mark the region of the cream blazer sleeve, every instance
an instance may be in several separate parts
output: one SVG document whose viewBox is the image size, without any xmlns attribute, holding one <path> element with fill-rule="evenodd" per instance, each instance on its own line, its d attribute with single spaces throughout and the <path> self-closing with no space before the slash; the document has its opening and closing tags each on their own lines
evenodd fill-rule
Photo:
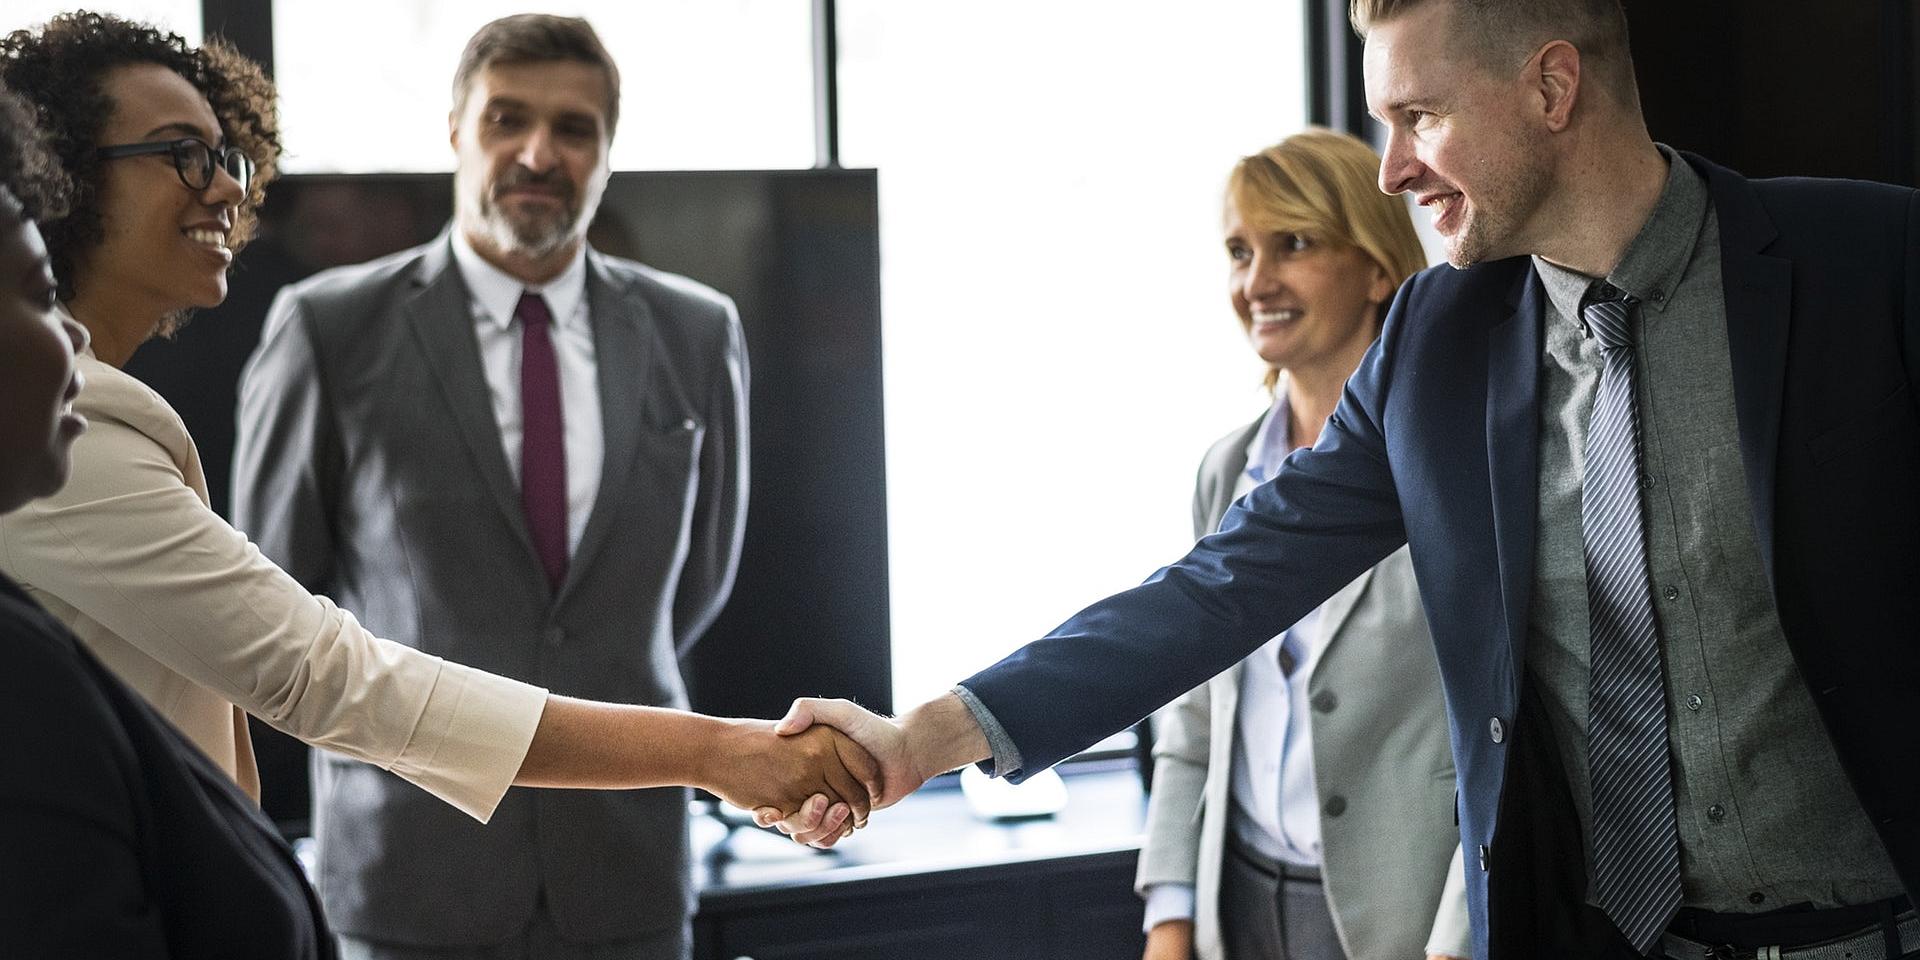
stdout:
<svg viewBox="0 0 1920 960">
<path fill-rule="evenodd" d="M 76 405 L 91 425 L 74 446 L 72 478 L 61 492 L 0 518 L 0 564 L 126 681 L 241 783 L 251 773 L 244 736 L 234 731 L 232 704 L 300 740 L 388 769 L 483 822 L 490 817 L 524 760 L 547 697 L 544 689 L 449 662 L 371 634 L 347 612 L 308 592 L 208 508 L 197 454 L 178 416 L 155 392 L 118 370 L 83 355 L 79 364 L 87 383 Z"/>
</svg>

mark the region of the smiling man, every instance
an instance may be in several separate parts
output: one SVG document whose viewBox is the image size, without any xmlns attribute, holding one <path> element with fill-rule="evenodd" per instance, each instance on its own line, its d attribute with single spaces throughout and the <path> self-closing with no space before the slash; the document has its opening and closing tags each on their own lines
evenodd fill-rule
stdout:
<svg viewBox="0 0 1920 960">
<path fill-rule="evenodd" d="M 583 238 L 609 179 L 608 149 L 618 120 L 619 72 L 589 24 L 577 19 L 525 14 L 488 23 L 469 42 L 455 76 L 448 134 L 457 160 L 455 222 L 439 240 L 379 261 L 322 274 L 281 294 L 242 388 L 234 490 L 234 520 L 299 581 L 358 610 L 369 627 L 425 650 L 579 697 L 684 708 L 687 700 L 676 661 L 716 617 L 734 579 L 746 499 L 746 358 L 733 302 L 698 283 L 592 251 Z M 690 949 L 685 791 L 508 793 L 485 828 L 375 767 L 317 754 L 314 796 L 322 898 L 351 958 L 684 958 Z"/>
<path fill-rule="evenodd" d="M 886 804 L 951 765 L 982 760 L 1016 780 L 1069 756 L 1241 658 L 1399 545 L 1409 543 L 1443 676 L 1458 777 L 1458 810 L 1477 957 L 1920 957 L 1920 747 L 1910 707 L 1920 690 L 1920 392 L 1920 193 L 1871 183 L 1811 180 L 1756 181 L 1651 141 L 1641 117 L 1619 0 L 1354 0 L 1371 109 L 1388 130 L 1381 188 L 1411 194 L 1433 214 L 1452 263 L 1409 280 L 1318 442 L 1245 497 L 1189 555 L 895 722 L 833 700 L 797 703 L 786 729 L 831 722 L 864 743 L 887 768 Z M 838 832 L 787 823 L 799 838 L 832 842 Z"/>
</svg>

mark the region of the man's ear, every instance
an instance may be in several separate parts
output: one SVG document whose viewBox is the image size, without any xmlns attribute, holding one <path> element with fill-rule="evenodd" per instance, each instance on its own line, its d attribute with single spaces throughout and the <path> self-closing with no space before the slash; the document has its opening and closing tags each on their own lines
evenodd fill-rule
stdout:
<svg viewBox="0 0 1920 960">
<path fill-rule="evenodd" d="M 1535 88 L 1543 118 L 1552 132 L 1560 132 L 1570 126 L 1581 88 L 1582 66 L 1579 50 L 1566 40 L 1554 40 L 1543 46 L 1529 63 L 1528 80 Z"/>
<path fill-rule="evenodd" d="M 456 153 L 459 148 L 459 115 L 457 111 L 450 110 L 448 115 L 449 137 L 450 146 Z"/>
</svg>

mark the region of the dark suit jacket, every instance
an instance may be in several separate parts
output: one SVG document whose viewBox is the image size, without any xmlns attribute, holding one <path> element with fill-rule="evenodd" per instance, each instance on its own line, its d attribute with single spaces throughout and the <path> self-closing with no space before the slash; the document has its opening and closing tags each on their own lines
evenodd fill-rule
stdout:
<svg viewBox="0 0 1920 960">
<path fill-rule="evenodd" d="M 1380 339 L 1360 366 L 1317 448 L 1295 454 L 1280 475 L 1235 506 L 1218 532 L 1141 586 L 1087 609 L 1046 637 L 966 682 L 1014 737 L 1029 772 L 1064 758 L 1231 664 L 1405 541 L 1410 544 L 1446 688 L 1477 953 L 1480 957 L 1607 956 L 1622 948 L 1604 921 L 1581 904 L 1587 872 L 1562 770 L 1524 671 L 1537 507 L 1538 388 L 1545 294 L 1524 257 L 1457 271 L 1440 267 L 1418 275 L 1398 294 Z M 1686 157 L 1706 177 L 1719 220 L 1737 415 L 1750 510 L 1787 639 L 1851 784 L 1911 893 L 1920 893 L 1920 730 L 1912 711 L 1920 683 L 1920 432 L 1914 376 L 1920 369 L 1920 192 L 1876 184 L 1798 179 L 1751 181 L 1694 156 Z"/>
<path fill-rule="evenodd" d="M 316 901 L 295 858 L 248 796 L 79 645 L 73 635 L 0 575 L 0 728 L 10 731 L 0 779 L 0 956 L 71 960 L 332 958 L 333 948 Z"/>
<path fill-rule="evenodd" d="M 684 708 L 688 705 L 677 657 L 710 625 L 728 594 L 737 563 L 746 498 L 746 367 L 741 329 L 731 300 L 690 280 L 588 251 L 585 291 L 596 350 L 604 449 L 601 483 L 589 520 L 558 592 L 550 587 L 531 543 L 481 365 L 469 295 L 446 238 L 372 263 L 325 272 L 281 292 L 242 386 L 233 509 L 236 524 L 306 587 L 334 598 L 379 635 L 472 666 L 584 698 Z M 561 932 L 582 942 L 626 939 L 684 927 L 692 910 L 684 788 L 626 791 L 509 791 L 485 826 L 378 768 L 316 752 L 315 834 L 320 850 L 318 885 L 336 928 L 371 939 L 433 945 L 494 944 L 522 931 L 542 895 Z"/>
</svg>

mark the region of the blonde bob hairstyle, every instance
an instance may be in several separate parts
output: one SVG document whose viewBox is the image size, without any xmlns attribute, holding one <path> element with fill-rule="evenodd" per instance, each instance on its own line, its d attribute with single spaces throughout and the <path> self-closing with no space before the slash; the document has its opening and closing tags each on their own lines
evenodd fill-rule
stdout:
<svg viewBox="0 0 1920 960">
<path fill-rule="evenodd" d="M 1250 231 L 1298 233 L 1333 247 L 1358 248 L 1380 266 L 1396 288 L 1414 273 L 1426 267 L 1426 258 L 1403 199 L 1381 193 L 1377 185 L 1380 158 L 1364 141 L 1347 134 L 1315 126 L 1237 162 L 1228 177 L 1225 201 Z M 1375 319 L 1376 334 L 1388 307 L 1383 302 Z M 1270 370 L 1266 382 L 1271 390 L 1277 381 L 1278 372 Z"/>
</svg>

